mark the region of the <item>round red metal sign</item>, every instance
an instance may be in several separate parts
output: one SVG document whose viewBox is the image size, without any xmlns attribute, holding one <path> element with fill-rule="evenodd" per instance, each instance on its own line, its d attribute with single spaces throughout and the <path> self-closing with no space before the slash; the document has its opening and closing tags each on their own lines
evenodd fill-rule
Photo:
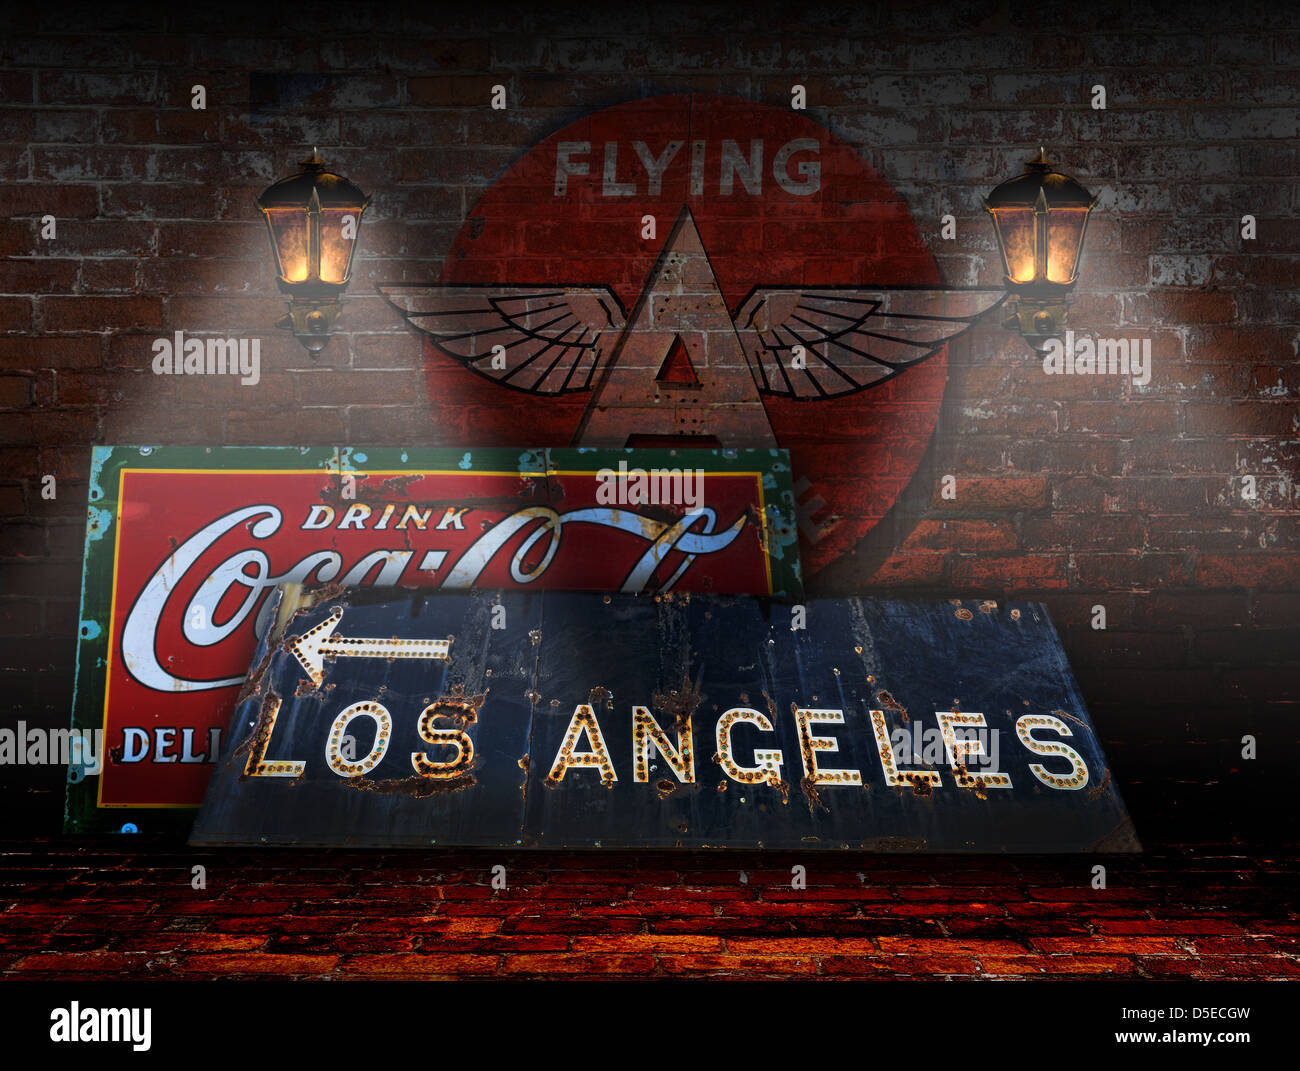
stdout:
<svg viewBox="0 0 1300 1071">
<path fill-rule="evenodd" d="M 495 180 L 474 206 L 445 263 L 443 287 L 496 284 L 482 305 L 458 306 L 469 319 L 459 330 L 433 320 L 441 335 L 426 338 L 427 382 L 436 442 L 471 445 L 672 445 L 777 446 L 787 449 L 803 516 L 799 538 L 806 579 L 849 551 L 880 521 L 912 478 L 934 430 L 946 380 L 946 348 L 924 329 L 944 317 L 890 318 L 889 295 L 938 285 L 939 272 L 902 199 L 851 148 L 802 113 L 727 96 L 677 95 L 625 103 L 579 119 L 532 148 Z"/>
</svg>

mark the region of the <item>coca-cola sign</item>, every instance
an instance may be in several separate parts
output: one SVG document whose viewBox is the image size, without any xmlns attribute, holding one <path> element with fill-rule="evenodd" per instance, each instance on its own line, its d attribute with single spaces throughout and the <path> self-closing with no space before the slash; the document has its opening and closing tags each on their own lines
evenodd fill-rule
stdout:
<svg viewBox="0 0 1300 1071">
<path fill-rule="evenodd" d="M 75 727 L 103 731 L 103 768 L 70 770 L 68 827 L 80 831 L 160 822 L 121 813 L 118 808 L 188 808 L 198 805 L 258 639 L 271 622 L 269 593 L 279 584 L 511 589 L 571 589 L 615 592 L 702 591 L 798 597 L 801 593 L 793 497 L 786 454 L 779 450 L 398 449 L 245 447 L 99 447 L 93 455 L 79 644 Z"/>
</svg>

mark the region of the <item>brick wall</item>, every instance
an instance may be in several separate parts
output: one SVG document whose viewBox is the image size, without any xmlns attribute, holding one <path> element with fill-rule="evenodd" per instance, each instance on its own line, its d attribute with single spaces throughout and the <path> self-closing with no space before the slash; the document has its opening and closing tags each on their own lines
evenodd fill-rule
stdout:
<svg viewBox="0 0 1300 1071">
<path fill-rule="evenodd" d="M 417 853 L 199 850 L 76 839 L 37 845 L 0 842 L 0 977 L 30 980 L 259 978 L 434 979 L 611 976 L 628 979 L 734 977 L 783 979 L 1000 978 L 1293 980 L 1300 977 L 1300 920 L 1284 890 L 1294 886 L 1295 860 L 1197 852 L 1152 853 L 1140 861 L 1107 859 L 1111 875 L 1106 890 L 1091 888 L 1088 871 L 1096 859 L 876 857 L 807 858 L 808 889 L 791 890 L 789 862 L 767 853 L 533 853 L 442 851 L 427 857 Z M 508 888 L 492 889 L 489 866 L 506 867 Z M 190 878 L 194 866 L 205 866 L 207 886 L 195 891 Z"/>
<path fill-rule="evenodd" d="M 874 9 L 868 5 L 661 5 L 538 12 L 529 5 L 449 13 L 434 4 L 332 11 L 307 28 L 278 29 L 230 4 L 163 15 L 103 4 L 79 21 L 34 9 L 0 43 L 0 666 L 5 720 L 65 724 L 70 705 L 90 443 L 422 444 L 432 441 L 419 344 L 374 289 L 376 282 L 431 280 L 479 194 L 522 151 L 587 111 L 648 94 L 717 90 L 785 106 L 794 81 L 808 86 L 808 114 L 854 146 L 906 199 L 949 285 L 1001 285 L 992 236 L 979 202 L 1041 143 L 1099 196 L 1071 326 L 1097 335 L 1150 337 L 1155 371 L 1145 388 L 1111 377 L 1046 377 L 1019 337 L 987 322 L 950 349 L 950 379 L 937 436 L 913 484 L 870 546 L 835 567 L 824 586 L 894 594 L 1041 597 L 1051 609 L 1140 832 L 1149 844 L 1268 839 L 1294 831 L 1285 785 L 1295 758 L 1300 700 L 1298 418 L 1300 15 L 1263 5 L 1236 10 L 1230 32 L 1213 5 L 1144 6 L 1098 31 L 1076 5 L 1039 5 L 1012 20 L 999 2 Z M 283 313 L 252 199 L 313 144 L 373 197 L 339 334 L 317 361 L 273 324 Z M 263 379 L 257 388 L 149 373 L 150 340 L 176 329 L 262 337 Z M 3 824 L 16 830 L 53 827 L 60 790 L 48 774 L 17 782 L 7 770 Z M 491 112 L 487 96 L 495 83 L 508 87 L 510 110 Z M 939 240 L 938 216 L 957 216 L 957 240 Z M 1242 734 L 1258 736 L 1259 759 L 1240 759 Z M 957 476 L 957 500 L 938 497 L 941 475 Z M 58 240 L 40 238 L 40 217 L 58 217 Z M 1241 240 L 1239 218 L 1257 216 L 1258 238 Z M 190 108 L 192 84 L 206 86 L 207 111 Z M 56 501 L 39 496 L 44 473 L 58 477 Z M 1109 94 L 1105 112 L 1088 106 L 1096 83 Z M 1241 476 L 1256 476 L 1258 498 L 1242 500 Z M 1090 628 L 1093 605 L 1106 606 L 1108 629 Z"/>
</svg>

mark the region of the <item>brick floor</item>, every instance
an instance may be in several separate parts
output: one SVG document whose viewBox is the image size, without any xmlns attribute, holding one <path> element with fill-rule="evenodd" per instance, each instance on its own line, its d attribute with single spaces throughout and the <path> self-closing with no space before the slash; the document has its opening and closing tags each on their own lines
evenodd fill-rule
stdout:
<svg viewBox="0 0 1300 1071">
<path fill-rule="evenodd" d="M 1140 857 L 940 857 L 586 853 L 197 851 L 168 843 L 54 840 L 0 843 L 0 978 L 443 978 L 570 976 L 795 978 L 970 977 L 1300 979 L 1300 865 L 1294 856 L 1199 847 L 1152 852 Z M 806 866 L 808 889 L 792 890 L 790 865 Z M 492 890 L 491 867 L 506 865 L 508 889 Z M 1107 888 L 1092 889 L 1092 866 L 1107 866 Z M 207 889 L 192 889 L 193 866 L 205 866 Z"/>
</svg>

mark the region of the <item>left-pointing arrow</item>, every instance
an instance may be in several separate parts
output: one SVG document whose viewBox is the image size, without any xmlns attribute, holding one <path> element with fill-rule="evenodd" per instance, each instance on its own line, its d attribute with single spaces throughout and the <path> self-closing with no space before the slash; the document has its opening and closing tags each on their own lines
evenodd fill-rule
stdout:
<svg viewBox="0 0 1300 1071">
<path fill-rule="evenodd" d="M 314 684 L 319 686 L 324 678 L 324 657 L 365 657 L 445 660 L 449 658 L 450 639 L 346 638 L 331 635 L 342 620 L 343 607 L 336 607 L 329 617 L 290 642 L 289 649 L 307 672 Z"/>
</svg>

